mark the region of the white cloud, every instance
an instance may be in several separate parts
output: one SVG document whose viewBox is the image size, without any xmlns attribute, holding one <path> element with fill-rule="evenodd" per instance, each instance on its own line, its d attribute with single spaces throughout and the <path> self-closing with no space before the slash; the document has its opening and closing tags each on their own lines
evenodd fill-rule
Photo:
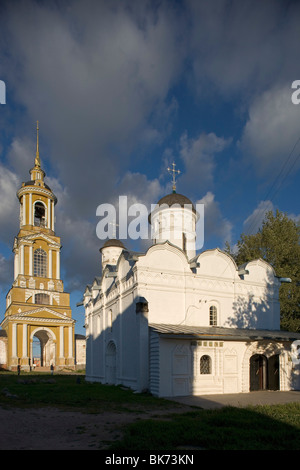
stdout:
<svg viewBox="0 0 300 470">
<path fill-rule="evenodd" d="M 243 225 L 243 232 L 247 234 L 247 235 L 251 235 L 257 233 L 260 228 L 262 227 L 262 223 L 264 219 L 267 212 L 269 211 L 273 211 L 274 209 L 273 203 L 269 200 L 265 200 L 267 201 L 260 201 L 260 202 L 257 207 L 247 218 L 244 222 Z"/>
<path fill-rule="evenodd" d="M 282 169 L 281 179 L 290 171 L 294 171 L 298 169 L 299 165 L 293 168 L 293 164 L 295 157 L 299 152 L 299 145 L 292 154 L 289 160 L 289 156 L 299 138 L 299 127 L 300 109 L 292 103 L 291 98 L 292 92 L 291 83 L 287 83 L 283 86 L 275 86 L 258 97 L 254 101 L 249 110 L 249 118 L 245 126 L 241 142 L 241 147 L 260 175 L 271 175 L 273 178 Z"/>
<path fill-rule="evenodd" d="M 137 146 L 162 143 L 164 136 L 170 129 L 173 114 L 176 114 L 176 101 L 167 95 L 180 72 L 182 64 L 182 49 L 178 40 L 178 21 L 171 3 L 163 2 L 154 9 L 146 2 L 116 2 L 92 1 L 83 2 L 74 0 L 71 9 L 64 4 L 49 5 L 45 3 L 30 2 L 7 5 L 4 29 L 9 36 L 10 60 L 3 58 L 10 87 L 18 103 L 27 109 L 26 126 L 20 124 L 20 128 L 28 129 L 28 121 L 40 120 L 40 139 L 52 144 L 49 150 L 52 165 L 60 182 L 66 188 L 77 213 L 89 217 L 102 198 L 106 197 L 130 161 L 132 150 Z M 15 162 L 20 161 L 20 152 L 15 148 Z M 15 144 L 25 142 L 20 137 L 16 137 Z M 43 159 L 43 148 L 41 144 L 40 154 Z M 25 168 L 25 158 L 22 163 Z"/>
<path fill-rule="evenodd" d="M 18 227 L 19 207 L 18 198 L 17 200 L 16 193 L 17 189 L 19 189 L 19 182 L 16 174 L 9 170 L 4 166 L 0 163 L 0 210 L 1 232 L 1 241 L 10 245 L 12 245 L 13 241 L 12 237 L 12 233 L 15 234 Z"/>
<path fill-rule="evenodd" d="M 284 8 L 284 2 L 240 2 L 187 0 L 181 7 L 177 2 L 120 1 L 110 2 L 95 0 L 49 3 L 32 1 L 8 2 L 1 23 L 4 40 L 1 36 L 1 66 L 5 73 L 9 90 L 18 106 L 18 124 L 14 130 L 15 136 L 8 155 L 11 171 L 1 166 L 0 187 L 0 218 L 3 229 L 3 239 L 11 241 L 18 226 L 18 204 L 15 193 L 31 168 L 35 152 L 35 120 L 40 120 L 41 159 L 48 158 L 53 173 L 46 181 L 58 197 L 56 229 L 63 241 L 67 273 L 71 283 L 93 271 L 100 242 L 96 237 L 96 208 L 101 202 L 114 202 L 119 194 L 127 194 L 130 202 L 154 203 L 168 191 L 163 183 L 169 178 L 150 179 L 144 174 L 127 170 L 135 150 L 141 149 L 141 156 L 146 154 L 145 147 L 160 145 L 160 151 L 169 164 L 173 155 L 182 173 L 178 183 L 178 192 L 184 193 L 213 191 L 215 168 L 230 140 L 213 133 L 200 133 L 192 138 L 187 131 L 177 143 L 167 141 L 182 103 L 173 97 L 171 91 L 174 84 L 182 87 L 184 79 L 214 105 L 221 95 L 234 95 L 249 107 L 249 117 L 241 143 L 249 153 L 256 168 L 266 172 L 275 163 L 281 164 L 280 156 L 295 136 L 295 109 L 285 106 L 283 88 L 274 85 L 299 78 L 293 75 L 300 63 L 296 60 L 299 41 L 298 8 L 296 3 Z M 222 214 L 212 192 L 205 194 L 207 237 L 212 234 L 230 242 L 231 224 Z M 28 136 L 28 121 L 33 123 L 32 142 Z M 286 120 L 281 123 L 276 115 L 279 108 Z M 219 93 L 211 95 L 210 85 Z"/>
<path fill-rule="evenodd" d="M 9 258 L 5 258 L 0 252 L 0 282 L 2 289 L 4 286 L 7 290 L 8 289 L 12 282 L 13 278 L 13 261 L 12 257 L 8 259 Z"/>
<path fill-rule="evenodd" d="M 194 77 L 194 84 L 202 95 L 206 93 L 210 99 L 218 99 L 219 95 L 227 96 L 239 96 L 239 100 L 247 102 L 260 90 L 269 88 L 275 82 L 297 79 L 293 74 L 300 66 L 296 64 L 297 50 L 300 37 L 299 26 L 299 2 L 275 2 L 271 0 L 260 1 L 246 0 L 234 0 L 230 2 L 223 0 L 217 0 L 210 2 L 195 0 L 188 0 L 188 4 L 191 21 L 191 46 Z M 209 94 L 212 85 L 214 95 Z"/>
<path fill-rule="evenodd" d="M 184 163 L 184 173 L 180 178 L 180 184 L 183 188 L 196 189 L 204 191 L 212 187 L 213 183 L 214 170 L 216 166 L 216 154 L 221 152 L 230 144 L 231 140 L 219 137 L 214 133 L 212 132 L 207 134 L 202 133 L 196 138 L 188 138 L 187 133 L 182 135 L 180 141 L 180 156 Z"/>
<path fill-rule="evenodd" d="M 204 243 L 204 249 L 210 242 L 210 238 L 214 237 L 220 240 L 221 248 L 223 248 L 227 240 L 231 244 L 232 230 L 232 225 L 230 221 L 223 216 L 220 209 L 220 205 L 215 199 L 215 195 L 211 192 L 207 192 L 205 196 L 201 199 L 197 201 L 197 204 L 204 204 L 204 230 L 205 234 Z"/>
</svg>

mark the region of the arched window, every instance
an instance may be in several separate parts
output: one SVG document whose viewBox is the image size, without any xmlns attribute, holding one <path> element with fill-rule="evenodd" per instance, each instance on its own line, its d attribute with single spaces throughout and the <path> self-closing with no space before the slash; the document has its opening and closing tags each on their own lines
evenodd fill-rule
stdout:
<svg viewBox="0 0 300 470">
<path fill-rule="evenodd" d="M 217 324 L 217 307 L 215 305 L 211 305 L 209 309 L 209 325 L 212 326 L 216 326 Z"/>
<path fill-rule="evenodd" d="M 206 355 L 203 355 L 200 359 L 200 374 L 211 374 L 211 360 L 210 356 Z"/>
<path fill-rule="evenodd" d="M 50 303 L 50 298 L 48 294 L 42 293 L 37 293 L 39 294 L 35 294 L 35 303 L 38 304 L 49 305 Z"/>
<path fill-rule="evenodd" d="M 34 276 L 39 277 L 47 277 L 47 254 L 43 249 L 39 248 L 34 251 Z"/>
<path fill-rule="evenodd" d="M 46 225 L 46 211 L 45 207 L 43 203 L 39 201 L 37 201 L 34 205 L 34 225 L 37 226 L 45 227 Z"/>
</svg>

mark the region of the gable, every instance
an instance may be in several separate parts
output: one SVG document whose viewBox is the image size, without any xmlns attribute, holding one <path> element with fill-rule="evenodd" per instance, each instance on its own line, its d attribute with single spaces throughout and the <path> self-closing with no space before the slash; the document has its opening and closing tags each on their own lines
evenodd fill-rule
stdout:
<svg viewBox="0 0 300 470">
<path fill-rule="evenodd" d="M 222 278 L 229 278 L 234 279 L 237 275 L 237 267 L 233 259 L 228 255 L 224 252 L 219 249 L 213 249 L 211 250 L 207 250 L 203 252 L 199 255 L 197 260 L 199 264 L 199 268 L 197 268 L 197 274 L 211 277 Z"/>
<path fill-rule="evenodd" d="M 39 308 L 38 308 L 23 312 L 20 312 L 9 317 L 11 319 L 25 320 L 30 321 L 31 319 L 57 321 L 76 322 L 68 316 L 58 312 L 46 307 L 41 307 Z"/>
<path fill-rule="evenodd" d="M 59 243 L 55 240 L 42 232 L 37 232 L 39 233 L 36 233 L 19 238 L 19 240 L 28 241 L 44 240 L 47 244 L 50 244 L 54 246 L 55 247 L 59 248 L 61 247 L 60 243 Z"/>
<path fill-rule="evenodd" d="M 166 241 L 165 243 L 152 245 L 148 250 L 146 254 L 142 256 L 140 256 L 137 262 L 137 267 L 142 267 L 159 269 L 163 271 L 171 271 L 182 272 L 188 270 L 190 270 L 187 258 L 183 251 L 177 247 L 173 245 Z"/>
<path fill-rule="evenodd" d="M 247 281 L 262 282 L 269 284 L 273 284 L 276 280 L 276 276 L 275 272 L 273 268 L 270 264 L 265 261 L 261 259 L 257 259 L 244 264 L 243 266 L 248 272 L 246 277 Z"/>
</svg>

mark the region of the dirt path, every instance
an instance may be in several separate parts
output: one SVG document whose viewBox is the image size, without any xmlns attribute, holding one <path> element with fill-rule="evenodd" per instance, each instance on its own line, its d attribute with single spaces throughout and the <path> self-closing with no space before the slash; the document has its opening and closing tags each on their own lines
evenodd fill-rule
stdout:
<svg viewBox="0 0 300 470">
<path fill-rule="evenodd" d="M 107 448 L 107 442 L 113 441 L 119 439 L 122 434 L 122 426 L 140 419 L 144 419 L 161 414 L 165 414 L 174 411 L 178 412 L 190 409 L 189 407 L 176 408 L 176 410 L 154 411 L 152 412 L 146 411 L 142 413 L 132 412 L 123 413 L 111 412 L 104 412 L 100 414 L 86 414 L 78 412 L 61 411 L 53 408 L 21 409 L 5 409 L 0 407 L 0 450 L 99 450 Z"/>
</svg>

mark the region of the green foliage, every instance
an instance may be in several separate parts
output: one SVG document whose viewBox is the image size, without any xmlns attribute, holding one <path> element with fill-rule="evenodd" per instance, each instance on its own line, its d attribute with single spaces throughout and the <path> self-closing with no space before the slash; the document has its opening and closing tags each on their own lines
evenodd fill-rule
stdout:
<svg viewBox="0 0 300 470">
<path fill-rule="evenodd" d="M 226 246 L 226 250 L 235 260 L 239 266 L 249 261 L 260 258 L 266 261 L 272 265 L 275 271 L 277 276 L 291 278 L 292 284 L 281 284 L 279 296 L 281 308 L 281 329 L 300 332 L 300 229 L 299 225 L 285 214 L 277 210 L 275 214 L 270 210 L 266 215 L 261 228 L 256 234 L 250 235 L 242 234 L 237 243 L 237 251 L 234 255 L 228 243 Z"/>
</svg>

